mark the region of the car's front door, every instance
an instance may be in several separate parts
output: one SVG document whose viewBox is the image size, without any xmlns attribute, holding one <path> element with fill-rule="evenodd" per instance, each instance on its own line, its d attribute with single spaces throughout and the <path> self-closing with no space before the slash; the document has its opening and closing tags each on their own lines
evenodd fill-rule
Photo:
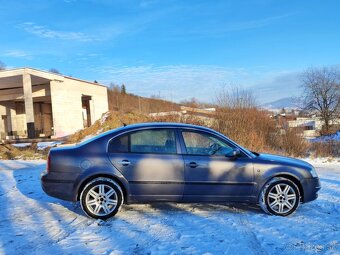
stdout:
<svg viewBox="0 0 340 255">
<path fill-rule="evenodd" d="M 245 201 L 250 200 L 252 195 L 254 186 L 253 165 L 249 157 L 242 154 L 237 158 L 229 157 L 235 148 L 235 146 L 209 133 L 199 131 L 187 130 L 182 130 L 180 137 L 184 153 L 185 171 L 185 183 L 183 199 L 186 201 Z"/>
<path fill-rule="evenodd" d="M 157 129 L 146 129 L 124 134 L 111 140 L 108 147 L 109 157 L 112 163 L 123 175 L 129 183 L 129 194 L 131 200 L 142 201 L 151 201 L 162 200 L 181 201 L 184 188 L 184 162 L 182 157 L 179 153 L 180 147 L 177 142 L 177 136 L 176 131 L 172 129 L 159 128 Z"/>
</svg>

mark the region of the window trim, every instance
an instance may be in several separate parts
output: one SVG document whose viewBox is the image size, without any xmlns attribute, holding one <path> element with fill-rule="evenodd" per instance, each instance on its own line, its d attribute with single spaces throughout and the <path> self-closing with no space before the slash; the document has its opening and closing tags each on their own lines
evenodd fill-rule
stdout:
<svg viewBox="0 0 340 255">
<path fill-rule="evenodd" d="M 107 143 L 106 153 L 109 154 L 128 154 L 157 155 L 182 155 L 182 147 L 181 149 L 179 135 L 176 128 L 166 127 L 144 127 L 146 128 L 142 128 L 134 130 L 130 130 L 123 132 L 120 133 L 110 138 Z M 167 153 L 147 152 L 131 152 L 131 148 L 130 135 L 137 132 L 144 131 L 149 131 L 151 130 L 170 130 L 174 132 L 175 138 L 176 152 L 174 153 Z M 111 141 L 124 135 L 128 135 L 128 152 L 109 152 L 109 148 Z"/>
</svg>

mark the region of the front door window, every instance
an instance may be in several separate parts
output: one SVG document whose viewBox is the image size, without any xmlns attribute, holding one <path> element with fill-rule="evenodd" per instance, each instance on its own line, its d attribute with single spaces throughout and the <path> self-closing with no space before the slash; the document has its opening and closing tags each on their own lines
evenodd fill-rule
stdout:
<svg viewBox="0 0 340 255">
<path fill-rule="evenodd" d="M 228 155 L 232 153 L 233 149 L 231 146 L 220 140 L 208 134 L 206 134 L 195 132 L 184 131 L 182 133 L 186 149 L 188 155 L 204 155 L 209 156 L 207 155 L 223 156 Z"/>
</svg>

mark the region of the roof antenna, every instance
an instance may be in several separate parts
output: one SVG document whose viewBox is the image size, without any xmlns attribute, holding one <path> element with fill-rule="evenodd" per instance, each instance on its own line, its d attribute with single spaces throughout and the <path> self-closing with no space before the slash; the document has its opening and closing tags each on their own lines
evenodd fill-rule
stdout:
<svg viewBox="0 0 340 255">
<path fill-rule="evenodd" d="M 126 127 L 128 125 L 125 123 L 123 123 L 123 126 Z"/>
</svg>

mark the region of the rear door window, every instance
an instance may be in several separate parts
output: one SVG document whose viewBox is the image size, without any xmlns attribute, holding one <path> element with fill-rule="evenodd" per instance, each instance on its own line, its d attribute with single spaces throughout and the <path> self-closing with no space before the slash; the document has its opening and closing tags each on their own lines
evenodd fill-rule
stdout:
<svg viewBox="0 0 340 255">
<path fill-rule="evenodd" d="M 137 153 L 176 154 L 177 152 L 175 131 L 170 129 L 153 129 L 149 130 L 143 130 L 120 136 L 111 140 L 108 147 L 108 153 Z"/>
<path fill-rule="evenodd" d="M 176 143 L 175 134 L 174 130 L 166 129 L 157 129 L 155 130 L 148 130 L 138 131 L 130 135 L 130 151 L 133 153 L 152 153 L 171 154 L 175 154 L 177 150 L 176 149 Z"/>
<path fill-rule="evenodd" d="M 113 139 L 114 140 L 111 140 L 109 144 L 108 151 L 110 153 L 125 153 L 129 152 L 129 137 L 128 135 L 124 135 Z"/>
</svg>

